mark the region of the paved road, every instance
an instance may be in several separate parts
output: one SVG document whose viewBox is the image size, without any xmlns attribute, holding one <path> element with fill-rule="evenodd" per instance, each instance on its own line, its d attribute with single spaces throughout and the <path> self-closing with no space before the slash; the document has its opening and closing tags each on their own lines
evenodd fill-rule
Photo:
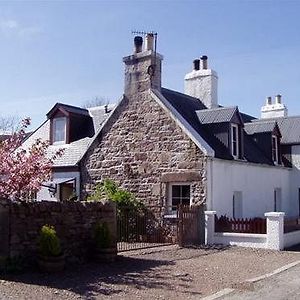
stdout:
<svg viewBox="0 0 300 300">
<path fill-rule="evenodd" d="M 260 281 L 256 283 L 251 283 L 241 284 L 240 289 L 233 292 L 228 295 L 217 299 L 228 300 L 253 300 L 257 299 L 284 300 L 289 300 L 300 299 L 300 265 L 296 266 L 283 272 Z"/>
</svg>

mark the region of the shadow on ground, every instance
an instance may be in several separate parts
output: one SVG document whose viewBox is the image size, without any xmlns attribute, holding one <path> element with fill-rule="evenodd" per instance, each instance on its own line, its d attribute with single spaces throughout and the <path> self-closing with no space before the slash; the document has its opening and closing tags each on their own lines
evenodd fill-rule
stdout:
<svg viewBox="0 0 300 300">
<path fill-rule="evenodd" d="M 183 288 L 188 288 L 190 279 L 184 274 L 174 273 L 176 261 L 192 259 L 198 257 L 216 253 L 228 249 L 228 247 L 215 246 L 209 247 L 189 247 L 190 251 L 184 251 L 185 255 L 182 255 L 180 248 L 170 251 L 164 251 L 154 250 L 146 252 L 142 252 L 138 255 L 130 256 L 129 254 L 119 255 L 117 261 L 113 263 L 90 263 L 69 267 L 64 272 L 57 274 L 47 274 L 41 273 L 37 270 L 32 270 L 22 274 L 16 275 L 8 275 L 2 278 L 9 281 L 23 283 L 33 285 L 49 287 L 62 290 L 67 290 L 89 299 L 96 299 L 97 295 L 111 295 L 126 292 L 126 286 L 130 286 L 139 290 L 153 288 L 160 288 L 166 290 L 173 290 L 176 279 L 176 286 Z"/>
<path fill-rule="evenodd" d="M 120 256 L 115 263 L 88 263 L 77 266 L 70 267 L 62 273 L 56 274 L 49 274 L 41 273 L 37 270 L 33 270 L 22 274 L 14 275 L 6 275 L 3 279 L 16 282 L 21 282 L 26 284 L 44 286 L 64 290 L 68 290 L 85 297 L 92 300 L 96 294 L 110 295 L 122 292 L 122 284 L 127 285 L 133 285 L 140 289 L 145 288 L 157 288 L 161 287 L 168 288 L 168 283 L 164 281 L 164 278 L 159 278 L 151 270 L 157 267 L 171 265 L 175 263 L 164 261 L 126 257 Z"/>
</svg>

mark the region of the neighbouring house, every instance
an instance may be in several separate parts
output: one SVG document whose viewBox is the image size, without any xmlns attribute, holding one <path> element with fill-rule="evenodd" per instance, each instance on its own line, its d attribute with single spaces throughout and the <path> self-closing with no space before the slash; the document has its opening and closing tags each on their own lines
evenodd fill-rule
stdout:
<svg viewBox="0 0 300 300">
<path fill-rule="evenodd" d="M 218 214 L 236 217 L 260 217 L 267 211 L 284 211 L 289 215 L 299 215 L 300 184 L 298 182 L 300 163 L 300 117 L 288 117 L 286 108 L 282 103 L 280 95 L 276 96 L 276 103 L 272 105 L 272 99 L 268 98 L 267 103 L 262 109 L 262 118 L 258 119 L 240 112 L 237 106 L 224 107 L 219 104 L 217 91 L 218 77 L 216 72 L 208 68 L 208 60 L 206 56 L 195 60 L 193 70 L 184 77 L 185 89 L 184 93 L 163 88 L 161 84 L 162 56 L 155 51 L 153 35 L 148 34 L 144 43 L 142 37 L 135 37 L 134 41 L 135 47 L 134 54 L 122 58 L 125 65 L 125 84 L 124 95 L 115 107 L 108 113 L 102 113 L 100 119 L 94 118 L 92 110 L 86 110 L 61 104 L 57 104 L 48 114 L 48 120 L 25 141 L 39 137 L 48 137 L 53 145 L 49 148 L 65 147 L 66 153 L 54 164 L 52 184 L 57 187 L 55 198 L 61 200 L 66 199 L 63 186 L 75 179 L 77 195 L 82 199 L 104 178 L 110 178 L 135 194 L 137 198 L 149 205 L 164 208 L 165 213 L 170 214 L 175 206 L 180 203 L 189 205 L 204 203 L 207 210 L 216 210 Z M 90 127 L 78 125 L 78 119 L 87 124 L 93 120 L 94 132 L 90 133 Z M 41 190 L 41 198 L 45 197 Z"/>
<path fill-rule="evenodd" d="M 49 140 L 50 144 L 48 151 L 49 157 L 53 155 L 58 149 L 64 149 L 63 155 L 57 158 L 54 162 L 51 178 L 49 182 L 45 182 L 36 196 L 38 200 L 55 200 L 62 201 L 77 197 L 81 198 L 80 185 L 81 173 L 80 166 L 80 162 L 82 158 L 92 142 L 99 132 L 101 128 L 113 109 L 114 105 L 105 105 L 86 109 L 60 103 L 57 103 L 47 114 L 47 118 L 45 122 L 26 138 L 23 144 L 25 148 L 34 143 L 35 139 Z"/>
</svg>

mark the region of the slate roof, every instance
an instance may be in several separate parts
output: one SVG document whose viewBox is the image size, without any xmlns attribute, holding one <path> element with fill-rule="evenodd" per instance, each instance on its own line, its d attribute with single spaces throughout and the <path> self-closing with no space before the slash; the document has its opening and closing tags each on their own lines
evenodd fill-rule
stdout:
<svg viewBox="0 0 300 300">
<path fill-rule="evenodd" d="M 196 113 L 201 124 L 210 124 L 215 123 L 230 122 L 232 119 L 237 110 L 237 107 L 218 107 L 220 108 L 207 109 L 196 111 Z"/>
<path fill-rule="evenodd" d="M 254 122 L 244 124 L 244 128 L 247 134 L 251 135 L 256 133 L 260 133 L 273 132 L 274 128 L 275 130 L 276 124 L 277 124 L 275 120 L 269 120 L 265 121 L 261 120 L 262 121 L 252 121 Z"/>
<path fill-rule="evenodd" d="M 215 152 L 216 157 L 229 160 L 234 160 L 229 150 L 215 135 L 210 125 L 215 123 L 206 123 L 204 124 L 199 121 L 199 116 L 205 116 L 204 121 L 207 113 L 212 121 L 213 119 L 212 115 L 217 111 L 218 120 L 228 120 L 232 118 L 232 114 L 235 110 L 239 111 L 237 107 L 213 109 L 213 113 L 211 109 L 207 109 L 205 105 L 198 99 L 190 96 L 164 88 L 162 88 L 161 93 L 165 98 L 178 112 L 200 135 Z M 244 157 L 246 161 L 256 163 L 274 165 L 272 161 L 260 150 L 253 139 L 245 131 L 244 136 Z M 240 114 L 243 121 L 248 120 L 253 120 L 254 117 L 244 114 Z M 221 122 L 215 122 L 216 125 Z"/>
<path fill-rule="evenodd" d="M 279 127 L 282 136 L 281 141 L 282 144 L 300 144 L 300 116 L 292 116 L 288 117 L 282 117 L 270 119 L 257 119 L 252 121 L 253 123 L 260 122 L 263 120 L 270 121 L 276 121 Z"/>
<path fill-rule="evenodd" d="M 86 137 L 68 144 L 58 145 L 49 145 L 47 156 L 50 157 L 59 149 L 64 149 L 63 155 L 58 158 L 54 161 L 54 167 L 71 166 L 76 166 L 89 147 L 94 138 L 94 136 L 98 134 L 104 121 L 109 117 L 110 113 L 105 113 L 105 106 L 100 106 L 98 107 L 90 108 L 86 110 L 93 120 L 95 135 L 92 137 Z M 45 140 L 49 140 L 50 124 L 50 120 L 48 119 L 35 131 L 29 136 L 23 144 L 24 148 L 28 147 L 38 138 Z M 114 104 L 108 106 L 110 112 L 115 106 Z"/>
</svg>

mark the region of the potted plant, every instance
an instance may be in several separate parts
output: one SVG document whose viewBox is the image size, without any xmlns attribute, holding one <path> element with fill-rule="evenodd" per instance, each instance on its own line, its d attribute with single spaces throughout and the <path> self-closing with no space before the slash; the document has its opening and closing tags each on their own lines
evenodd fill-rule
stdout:
<svg viewBox="0 0 300 300">
<path fill-rule="evenodd" d="M 61 247 L 60 241 L 53 226 L 44 225 L 41 229 L 38 242 L 39 252 L 38 262 L 39 266 L 42 271 L 51 272 L 58 272 L 63 270 L 65 265 L 65 258 L 63 253 Z"/>
<path fill-rule="evenodd" d="M 113 241 L 107 222 L 102 222 L 104 223 L 96 223 L 94 229 L 94 236 L 95 246 L 96 252 L 95 250 L 96 259 L 99 261 L 114 261 L 116 257 L 116 247 L 113 247 Z"/>
</svg>

